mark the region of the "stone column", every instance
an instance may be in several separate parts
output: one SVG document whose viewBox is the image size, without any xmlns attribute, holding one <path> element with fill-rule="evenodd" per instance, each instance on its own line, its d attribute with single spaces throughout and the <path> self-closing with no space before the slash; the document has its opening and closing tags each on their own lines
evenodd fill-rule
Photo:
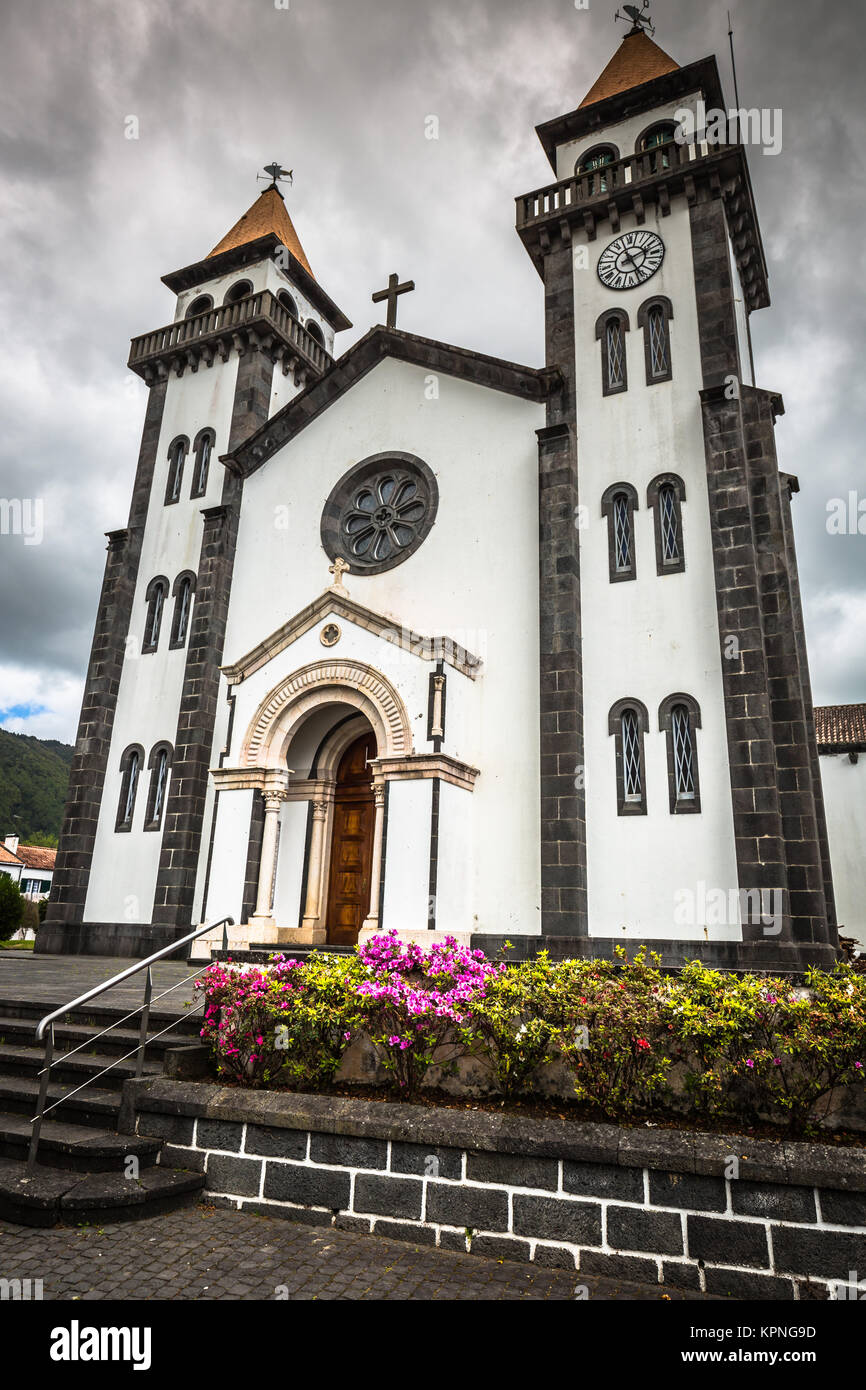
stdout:
<svg viewBox="0 0 866 1390">
<path fill-rule="evenodd" d="M 285 792 L 266 792 L 264 795 L 265 817 L 256 907 L 253 919 L 259 926 L 273 921 L 271 913 L 279 827 L 279 812 L 285 796 Z"/>
<path fill-rule="evenodd" d="M 371 873 L 370 903 L 367 917 L 362 926 L 362 930 L 366 929 L 376 931 L 379 925 L 379 903 L 381 883 L 381 868 L 384 827 L 385 783 L 377 779 L 374 784 L 375 815 Z"/>
<path fill-rule="evenodd" d="M 311 930 L 320 927 L 324 850 L 328 802 L 324 800 L 312 801 L 313 817 L 307 877 L 307 893 L 302 928 Z"/>
</svg>

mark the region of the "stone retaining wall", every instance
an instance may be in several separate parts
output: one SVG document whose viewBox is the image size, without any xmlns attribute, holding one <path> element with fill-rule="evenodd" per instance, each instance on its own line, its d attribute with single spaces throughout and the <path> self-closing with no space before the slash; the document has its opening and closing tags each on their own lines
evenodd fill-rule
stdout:
<svg viewBox="0 0 866 1390">
<path fill-rule="evenodd" d="M 866 1298 L 866 1150 L 659 1129 L 527 1119 L 480 1110 L 442 1109 L 313 1095 L 238 1090 L 212 1084 L 145 1079 L 124 1084 L 123 1129 L 168 1140 L 161 1161 L 206 1173 L 206 1201 L 319 1225 L 330 1225 L 502 1258 L 745 1299 L 856 1297 Z"/>
</svg>

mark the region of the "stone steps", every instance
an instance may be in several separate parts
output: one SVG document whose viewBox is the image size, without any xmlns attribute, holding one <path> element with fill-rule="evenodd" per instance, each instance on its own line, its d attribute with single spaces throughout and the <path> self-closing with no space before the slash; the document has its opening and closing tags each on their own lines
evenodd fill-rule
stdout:
<svg viewBox="0 0 866 1390">
<path fill-rule="evenodd" d="M 39 1074 L 44 1064 L 44 1045 L 35 1043 L 35 1024 L 61 1002 L 46 996 L 17 998 L 6 994 L 0 997 L 0 1218 L 26 1226 L 49 1227 L 59 1223 L 88 1224 L 140 1219 L 194 1203 L 205 1183 L 203 1174 L 159 1164 L 163 1140 L 118 1133 L 123 1081 L 135 1075 L 135 1056 L 119 1060 L 138 1046 L 137 1015 L 125 1022 L 129 1007 L 99 1003 L 68 1013 L 54 1024 L 55 1052 L 46 1104 L 62 1102 L 43 1119 L 36 1168 L 28 1175 L 26 1161 L 39 1092 Z M 199 1040 L 200 1017 L 157 1007 L 150 1015 L 150 1034 L 174 1024 L 169 1032 L 148 1042 L 143 1075 L 160 1076 L 166 1048 Z M 116 1021 L 122 1025 L 105 1036 L 95 1036 Z"/>
<path fill-rule="evenodd" d="M 25 1047 L 38 1046 L 41 1054 L 44 1049 L 44 1044 L 34 1044 L 34 1018 L 9 1017 L 0 1013 L 0 1046 Z M 54 1027 L 55 1057 L 86 1042 L 108 1024 L 103 1022 L 96 1029 L 83 1024 L 62 1024 L 58 1022 Z M 135 1049 L 140 1041 L 138 1029 L 117 1028 L 94 1041 L 94 1048 L 103 1054 L 122 1055 Z M 182 1032 L 178 1026 L 161 1037 L 149 1036 L 146 1055 L 149 1059 L 161 1058 L 167 1048 L 199 1038 L 199 1026 L 198 1022 L 193 1030 Z M 157 1029 L 166 1025 L 158 1024 Z"/>
</svg>

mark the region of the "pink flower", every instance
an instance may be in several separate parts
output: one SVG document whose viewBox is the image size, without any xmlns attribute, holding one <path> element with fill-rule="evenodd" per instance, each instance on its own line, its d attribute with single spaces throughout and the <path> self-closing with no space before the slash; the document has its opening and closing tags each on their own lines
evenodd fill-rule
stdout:
<svg viewBox="0 0 866 1390">
<path fill-rule="evenodd" d="M 750 1068 L 754 1068 L 755 1062 L 751 1059 L 746 1059 L 746 1066 Z"/>
</svg>

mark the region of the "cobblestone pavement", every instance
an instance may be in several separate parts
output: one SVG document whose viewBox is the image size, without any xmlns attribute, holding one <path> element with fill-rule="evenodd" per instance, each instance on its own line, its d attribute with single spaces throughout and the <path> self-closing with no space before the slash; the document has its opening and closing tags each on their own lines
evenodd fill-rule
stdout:
<svg viewBox="0 0 866 1390">
<path fill-rule="evenodd" d="M 314 1228 L 293 1222 L 200 1206 L 135 1223 L 35 1230 L 0 1221 L 0 1279 L 42 1279 L 44 1300 L 273 1300 L 279 1298 L 293 1300 L 575 1300 L 577 1284 L 586 1288 L 589 1300 L 677 1300 L 701 1298 L 669 1288 L 642 1286 L 451 1252 L 343 1230 Z"/>
</svg>

